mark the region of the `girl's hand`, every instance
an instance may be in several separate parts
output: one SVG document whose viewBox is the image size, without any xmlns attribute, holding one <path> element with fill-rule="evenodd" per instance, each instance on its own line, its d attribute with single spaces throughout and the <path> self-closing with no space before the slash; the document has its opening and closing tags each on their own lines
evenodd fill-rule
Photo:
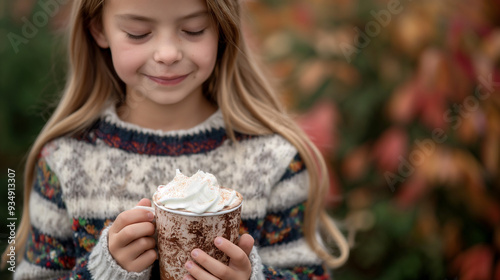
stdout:
<svg viewBox="0 0 500 280">
<path fill-rule="evenodd" d="M 237 246 L 228 240 L 222 237 L 217 237 L 214 242 L 217 247 L 222 251 L 227 254 L 230 259 L 229 265 L 227 266 L 211 257 L 200 249 L 195 249 L 191 252 L 191 256 L 204 268 L 200 267 L 191 261 L 186 262 L 185 267 L 191 275 L 185 275 L 184 280 L 203 279 L 217 279 L 246 280 L 250 279 L 252 269 L 251 264 L 249 259 L 249 255 L 253 247 L 254 240 L 249 234 L 245 234 L 240 237 L 240 239 Z"/>
<path fill-rule="evenodd" d="M 152 236 L 155 232 L 155 227 L 152 222 L 154 217 L 149 211 L 141 209 L 130 209 L 119 214 L 109 230 L 108 241 L 109 251 L 117 263 L 124 269 L 130 272 L 140 272 L 152 265 L 157 258 L 157 254 L 155 250 L 156 242 Z M 147 199 L 143 199 L 136 205 L 141 206 L 150 206 L 151 202 Z"/>
</svg>

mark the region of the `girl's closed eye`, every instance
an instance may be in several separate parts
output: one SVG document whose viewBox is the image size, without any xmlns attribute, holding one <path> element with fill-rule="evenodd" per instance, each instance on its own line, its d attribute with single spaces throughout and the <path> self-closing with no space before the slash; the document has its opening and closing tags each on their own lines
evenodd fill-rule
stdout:
<svg viewBox="0 0 500 280">
<path fill-rule="evenodd" d="M 140 40 L 145 38 L 151 33 L 140 34 L 142 35 L 136 35 L 126 32 L 127 37 L 133 40 Z"/>
<path fill-rule="evenodd" d="M 190 36 L 199 36 L 203 34 L 205 30 L 206 29 L 202 29 L 198 31 L 193 31 L 183 30 L 184 33 Z"/>
</svg>

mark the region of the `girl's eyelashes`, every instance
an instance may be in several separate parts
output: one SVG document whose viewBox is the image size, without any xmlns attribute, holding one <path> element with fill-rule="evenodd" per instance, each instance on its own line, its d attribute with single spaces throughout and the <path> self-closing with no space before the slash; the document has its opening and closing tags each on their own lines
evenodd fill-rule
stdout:
<svg viewBox="0 0 500 280">
<path fill-rule="evenodd" d="M 139 40 L 143 39 L 149 35 L 151 33 L 148 33 L 140 35 L 134 35 L 126 32 L 127 37 L 133 40 Z"/>
<path fill-rule="evenodd" d="M 152 33 L 147 33 L 139 35 L 135 35 L 127 32 L 125 32 L 127 37 L 130 39 L 135 40 L 140 40 L 145 38 Z M 204 33 L 205 29 L 204 29 L 197 31 L 193 31 L 183 30 L 183 32 L 189 36 L 193 36 L 194 37 L 202 35 Z"/>
<path fill-rule="evenodd" d="M 183 32 L 188 35 L 191 36 L 199 36 L 203 34 L 205 30 L 206 29 L 203 29 L 199 31 L 190 31 L 184 30 Z"/>
</svg>

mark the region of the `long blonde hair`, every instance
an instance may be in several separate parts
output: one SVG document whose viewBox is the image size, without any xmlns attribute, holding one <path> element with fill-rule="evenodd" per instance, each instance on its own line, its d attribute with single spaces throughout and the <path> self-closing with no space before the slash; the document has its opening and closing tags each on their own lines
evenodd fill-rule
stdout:
<svg viewBox="0 0 500 280">
<path fill-rule="evenodd" d="M 329 267 L 338 267 L 347 261 L 349 249 L 344 237 L 324 210 L 324 198 L 329 185 L 325 163 L 321 155 L 303 132 L 285 112 L 272 88 L 253 58 L 242 37 L 239 0 L 207 0 L 207 5 L 219 29 L 219 55 L 214 72 L 204 85 L 204 94 L 218 105 L 223 115 L 228 135 L 235 141 L 234 131 L 255 135 L 278 133 L 292 143 L 298 150 L 308 170 L 310 181 L 309 196 L 306 208 L 304 228 L 305 237 L 309 245 Z M 24 250 L 30 230 L 29 203 L 37 160 L 43 146 L 55 138 L 76 133 L 84 129 L 97 119 L 104 108 L 114 102 L 122 102 L 125 98 L 125 86 L 115 73 L 112 63 L 110 49 L 100 49 L 90 33 L 90 24 L 94 21 L 101 21 L 104 0 L 74 0 L 71 17 L 69 44 L 69 69 L 67 82 L 61 99 L 55 111 L 37 138 L 28 155 L 24 177 L 25 187 L 22 219 L 16 235 L 16 255 L 21 256 Z M 322 232 L 333 238 L 337 245 L 339 253 L 339 257 L 334 257 L 317 237 L 318 225 L 321 225 Z M 7 260 L 6 250 L 2 257 L 2 264 Z"/>
</svg>

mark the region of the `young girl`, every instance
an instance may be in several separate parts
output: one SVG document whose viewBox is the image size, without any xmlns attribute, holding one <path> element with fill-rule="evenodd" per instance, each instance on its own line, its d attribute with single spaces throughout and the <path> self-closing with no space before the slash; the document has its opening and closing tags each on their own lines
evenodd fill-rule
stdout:
<svg viewBox="0 0 500 280">
<path fill-rule="evenodd" d="M 189 273 L 184 279 L 329 279 L 326 267 L 338 267 L 346 261 L 348 248 L 344 238 L 323 210 L 323 199 L 328 185 L 324 162 L 316 149 L 279 104 L 278 99 L 254 61 L 242 37 L 239 0 L 75 0 L 71 20 L 69 50 L 69 76 L 62 100 L 34 144 L 27 161 L 24 211 L 16 241 L 17 256 L 24 252 L 24 259 L 16 268 L 15 278 L 128 279 L 150 279 L 157 271 L 153 218 L 147 210 L 133 209 L 135 205 L 151 205 L 149 200 L 157 186 L 172 180 L 177 168 L 189 176 L 200 170 L 215 174 L 221 184 L 238 190 L 245 198 L 242 212 L 241 237 L 237 245 L 219 237 L 213 242 L 231 258 L 228 267 L 196 248 L 191 254 L 196 263 L 189 261 L 184 265 Z M 334 258 L 319 240 L 321 234 L 337 243 L 339 254 Z"/>
</svg>

